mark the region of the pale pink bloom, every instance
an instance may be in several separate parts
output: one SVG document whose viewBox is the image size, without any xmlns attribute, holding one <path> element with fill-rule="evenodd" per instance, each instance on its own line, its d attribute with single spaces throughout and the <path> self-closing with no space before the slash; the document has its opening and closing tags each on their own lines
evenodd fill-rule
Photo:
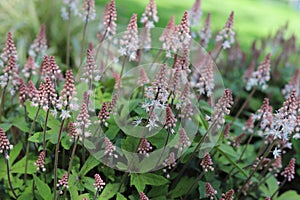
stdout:
<svg viewBox="0 0 300 200">
<path fill-rule="evenodd" d="M 205 153 L 205 154 L 200 164 L 206 173 L 207 172 L 210 170 L 210 171 L 214 171 L 213 164 L 211 157 L 209 153 Z"/>
<path fill-rule="evenodd" d="M 292 158 L 289 163 L 288 165 L 281 174 L 283 176 L 288 179 L 289 183 L 292 179 L 294 179 L 295 170 L 295 166 L 296 160 L 295 158 Z"/>
<path fill-rule="evenodd" d="M 149 200 L 149 198 L 142 192 L 140 192 L 140 200 Z"/>
<path fill-rule="evenodd" d="M 39 156 L 35 163 L 34 162 L 34 166 L 38 167 L 37 168 L 37 171 L 42 170 L 42 172 L 45 172 L 46 170 L 45 164 L 46 166 L 45 159 L 45 153 L 43 150 L 39 155 Z"/>
<path fill-rule="evenodd" d="M 224 50 L 225 49 L 230 48 L 233 43 L 234 43 L 235 39 L 234 40 L 235 33 L 233 29 L 234 23 L 234 12 L 231 12 L 231 13 L 224 27 L 218 34 L 216 37 L 216 42 L 222 42 L 222 46 Z"/>
<path fill-rule="evenodd" d="M 142 15 L 141 19 L 141 23 L 144 23 L 148 30 L 149 29 L 150 29 L 154 27 L 154 23 L 157 22 L 158 22 L 159 19 L 157 15 L 157 8 L 154 0 L 150 0 L 148 5 L 147 6 L 145 11 Z"/>
<path fill-rule="evenodd" d="M 45 54 L 48 48 L 47 44 L 46 33 L 46 28 L 45 24 L 43 24 L 40 29 L 40 30 L 35 39 L 33 43 L 30 47 L 29 51 L 29 55 L 33 57 L 34 58 L 39 55 L 42 56 Z"/>
<path fill-rule="evenodd" d="M 205 21 L 204 25 L 202 29 L 200 29 L 199 34 L 198 32 L 200 39 L 200 45 L 206 48 L 208 46 L 209 40 L 210 40 L 212 35 L 211 26 L 211 15 L 209 12 L 208 14 Z"/>
<path fill-rule="evenodd" d="M 188 14 L 189 12 L 189 24 L 192 26 L 197 26 L 199 23 L 202 15 L 201 4 L 201 0 L 195 0 L 195 1 L 192 7 L 189 11 Z"/>
<path fill-rule="evenodd" d="M 270 54 L 267 54 L 267 55 L 261 65 L 259 65 L 258 69 L 252 73 L 252 74 L 248 80 L 247 82 L 246 89 L 249 90 L 253 87 L 261 87 L 263 91 L 264 90 L 268 87 L 267 83 L 270 79 L 270 66 L 271 68 L 270 61 Z"/>
<path fill-rule="evenodd" d="M 94 176 L 95 182 L 93 185 L 95 186 L 95 190 L 98 191 L 98 190 L 102 190 L 106 184 L 105 183 L 102 179 L 100 175 L 99 174 L 95 174 Z"/>
<path fill-rule="evenodd" d="M 149 152 L 152 150 L 152 146 L 151 146 L 150 142 L 148 142 L 146 138 L 142 138 L 138 148 L 138 152 L 139 154 L 143 154 L 147 156 L 149 156 Z"/>
<path fill-rule="evenodd" d="M 137 14 L 133 14 L 128 25 L 126 30 L 121 40 L 120 41 L 120 47 L 119 51 L 122 56 L 127 56 L 129 57 L 129 61 L 136 60 L 137 56 L 137 51 L 139 47 L 138 31 L 137 22 Z"/>
<path fill-rule="evenodd" d="M 214 197 L 217 193 L 217 192 L 212 186 L 210 183 L 206 182 L 206 197 L 208 197 L 212 200 L 214 199 Z"/>
<path fill-rule="evenodd" d="M 12 33 L 10 32 L 8 32 L 7 37 L 7 39 L 4 47 L 0 56 L 0 57 L 5 64 L 9 59 L 11 55 L 12 56 L 13 56 L 16 61 L 18 59 L 17 54 L 17 52 L 15 44 L 12 37 Z"/>
</svg>

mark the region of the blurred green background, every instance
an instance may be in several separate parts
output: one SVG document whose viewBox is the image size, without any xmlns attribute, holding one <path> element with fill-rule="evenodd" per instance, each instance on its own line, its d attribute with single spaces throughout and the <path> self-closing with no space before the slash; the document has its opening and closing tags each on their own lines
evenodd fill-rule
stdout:
<svg viewBox="0 0 300 200">
<path fill-rule="evenodd" d="M 244 51 L 248 51 L 253 40 L 265 37 L 270 33 L 274 33 L 278 28 L 289 22 L 288 34 L 294 33 L 298 38 L 300 35 L 300 10 L 292 6 L 287 4 L 287 0 L 202 0 L 201 6 L 203 10 L 201 25 L 208 12 L 212 14 L 211 19 L 213 31 L 220 30 L 224 25 L 231 11 L 235 11 L 235 29 L 237 33 L 237 37 Z M 27 49 L 33 40 L 39 29 L 41 23 L 46 23 L 47 29 L 48 46 L 50 47 L 48 53 L 63 57 L 63 51 L 65 47 L 66 35 L 66 22 L 60 17 L 61 11 L 62 0 L 0 0 L 0 49 L 5 43 L 7 31 L 12 31 L 17 44 L 19 56 L 24 58 L 26 57 Z M 195 0 L 156 0 L 160 20 L 156 27 L 165 27 L 171 15 L 174 15 L 178 24 L 184 11 L 190 9 Z M 118 25 L 126 26 L 132 13 L 137 13 L 140 17 L 149 1 L 147 0 L 116 0 L 118 16 Z M 97 31 L 103 15 L 104 5 L 110 0 L 95 0 L 97 7 L 97 18 L 88 26 L 88 41 L 95 41 Z M 83 23 L 81 19 L 75 18 L 72 22 L 72 35 L 73 55 L 78 52 L 79 45 L 81 38 Z M 293 0 L 294 3 L 299 0 Z"/>
</svg>

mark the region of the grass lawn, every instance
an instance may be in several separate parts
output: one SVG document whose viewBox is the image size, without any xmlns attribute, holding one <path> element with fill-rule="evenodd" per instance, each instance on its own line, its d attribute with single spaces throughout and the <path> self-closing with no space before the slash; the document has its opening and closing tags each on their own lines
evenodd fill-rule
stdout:
<svg viewBox="0 0 300 200">
<path fill-rule="evenodd" d="M 218 30 L 222 28 L 231 11 L 235 11 L 235 27 L 239 41 L 241 42 L 241 46 L 245 48 L 249 47 L 254 39 L 266 36 L 271 32 L 274 33 L 277 29 L 279 27 L 283 25 L 289 20 L 289 33 L 295 33 L 299 38 L 300 34 L 300 12 L 282 2 L 267 0 L 202 0 L 203 16 L 202 21 L 209 11 L 212 13 L 212 26 L 213 30 Z M 165 27 L 171 15 L 175 15 L 177 23 L 179 22 L 182 14 L 184 11 L 189 9 L 193 4 L 195 0 L 156 0 L 160 20 L 157 26 L 160 27 Z M 135 12 L 139 14 L 140 17 L 144 11 L 145 7 L 148 3 L 148 0 L 116 0 L 117 10 L 119 15 L 118 22 L 125 25 L 129 20 L 131 13 Z M 97 4 L 101 4 L 106 1 L 101 0 Z"/>
</svg>

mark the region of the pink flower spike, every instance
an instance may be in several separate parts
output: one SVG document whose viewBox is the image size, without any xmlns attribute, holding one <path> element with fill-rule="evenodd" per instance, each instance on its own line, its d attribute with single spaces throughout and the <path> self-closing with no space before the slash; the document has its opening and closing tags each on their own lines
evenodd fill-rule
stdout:
<svg viewBox="0 0 300 200">
<path fill-rule="evenodd" d="M 150 141 L 149 143 L 146 138 L 142 138 L 138 148 L 138 152 L 139 154 L 143 154 L 147 156 L 147 157 L 149 156 L 148 151 L 149 153 L 152 149 L 152 145 L 151 147 Z"/>
<path fill-rule="evenodd" d="M 215 107 L 215 110 L 213 114 L 212 115 L 210 124 L 215 124 L 216 122 L 217 127 L 221 127 L 224 123 L 225 121 L 224 117 L 230 113 L 230 109 L 233 104 L 233 99 L 231 90 L 227 89 L 225 89 L 223 96 L 219 99 Z"/>
<path fill-rule="evenodd" d="M 117 15 L 115 3 L 115 0 L 111 0 L 110 3 L 107 4 L 107 8 L 104 17 L 104 25 L 105 33 L 108 39 L 111 40 L 116 33 L 116 26 Z"/>
<path fill-rule="evenodd" d="M 101 191 L 104 187 L 106 185 L 105 182 L 104 182 L 99 174 L 95 174 L 94 176 L 95 180 L 95 183 L 93 185 L 95 186 L 95 190 L 97 191 Z"/>
<path fill-rule="evenodd" d="M 205 21 L 203 28 L 199 31 L 200 42 L 201 46 L 205 47 L 205 49 L 208 45 L 209 41 L 210 40 L 212 35 L 211 28 L 211 15 L 209 12 L 208 14 Z"/>
<path fill-rule="evenodd" d="M 39 155 L 39 156 L 35 163 L 33 164 L 37 167 L 37 171 L 41 170 L 43 172 L 47 171 L 46 170 L 45 163 L 46 165 L 45 160 L 45 153 L 43 150 Z"/>
<path fill-rule="evenodd" d="M 129 57 L 129 61 L 133 61 L 136 60 L 137 56 L 137 51 L 139 48 L 138 30 L 137 21 L 137 14 L 133 14 L 128 25 L 126 30 L 121 40 L 120 41 L 120 47 L 119 51 L 122 56 L 127 56 Z"/>
<path fill-rule="evenodd" d="M 224 194 L 225 193 L 222 193 L 222 197 L 218 200 L 233 200 L 234 198 L 233 194 L 234 196 L 234 190 L 232 189 L 230 190 Z"/>
<path fill-rule="evenodd" d="M 189 24 L 192 26 L 197 26 L 199 23 L 202 15 L 201 4 L 201 0 L 195 0 L 195 1 L 192 7 L 189 11 L 189 16 L 190 16 L 189 20 Z"/>
<path fill-rule="evenodd" d="M 147 6 L 145 11 L 142 15 L 141 19 L 141 23 L 144 23 L 146 28 L 150 29 L 154 27 L 154 22 L 158 22 L 157 10 L 156 5 L 154 0 L 150 0 L 148 5 Z"/>
<path fill-rule="evenodd" d="M 30 79 L 30 78 L 32 75 L 36 75 L 36 68 L 35 64 L 36 65 L 34 61 L 33 57 L 29 56 L 25 65 L 24 64 L 24 68 L 22 70 L 22 74 L 23 74 L 25 78 Z"/>
<path fill-rule="evenodd" d="M 84 0 L 83 9 L 83 13 L 81 15 L 84 22 L 87 23 L 87 22 L 95 19 L 96 15 L 95 7 L 95 3 L 94 0 Z"/>
<path fill-rule="evenodd" d="M 213 163 L 209 153 L 205 153 L 205 155 L 200 164 L 206 173 L 207 172 L 210 170 L 210 171 L 214 171 L 214 168 L 212 167 Z"/>
<path fill-rule="evenodd" d="M 28 96 L 28 89 L 23 79 L 19 78 L 20 87 L 19 88 L 19 96 L 20 104 L 24 106 L 25 106 L 26 101 Z"/>
<path fill-rule="evenodd" d="M 118 155 L 115 153 L 114 153 L 116 150 L 116 146 L 114 146 L 110 140 L 106 137 L 104 139 L 105 146 L 105 150 L 104 154 L 107 155 L 112 156 L 110 157 L 118 158 Z"/>
<path fill-rule="evenodd" d="M 206 185 L 206 196 L 210 198 L 212 200 L 214 199 L 214 195 L 218 194 L 217 193 L 217 191 L 213 188 L 211 184 L 207 182 Z"/>
<path fill-rule="evenodd" d="M 8 153 L 7 152 L 13 148 L 13 145 L 11 145 L 5 133 L 1 127 L 0 130 L 0 154 L 5 153 L 5 158 L 8 159 L 9 159 Z"/>
<path fill-rule="evenodd" d="M 36 37 L 33 43 L 30 47 L 29 51 L 29 55 L 33 57 L 34 58 L 39 55 L 44 56 L 48 48 L 47 44 L 46 33 L 46 28 L 45 24 L 42 24 L 42 25 L 39 32 Z"/>
<path fill-rule="evenodd" d="M 168 105 L 166 108 L 165 124 L 165 128 L 170 130 L 172 134 L 175 133 L 174 129 L 173 129 L 176 125 L 177 120 L 174 115 L 171 108 Z"/>
<path fill-rule="evenodd" d="M 149 198 L 145 195 L 146 194 L 142 192 L 138 193 L 140 194 L 140 200 L 149 200 Z"/>
<path fill-rule="evenodd" d="M 12 33 L 10 32 L 9 31 L 7 35 L 7 39 L 5 45 L 5 46 L 2 51 L 2 55 L 1 53 L 0 57 L 5 64 L 8 60 L 10 56 L 13 56 L 16 61 L 18 59 L 17 54 L 17 52 L 15 44 L 12 37 Z"/>
<path fill-rule="evenodd" d="M 295 166 L 296 160 L 295 158 L 292 158 L 289 163 L 288 165 L 281 174 L 283 176 L 290 182 L 293 178 L 294 179 L 295 170 Z"/>
<path fill-rule="evenodd" d="M 109 108 L 108 107 L 108 103 L 104 102 L 103 101 L 102 107 L 99 113 L 98 112 L 98 116 L 100 124 L 105 124 L 103 125 L 108 126 L 108 123 L 105 121 L 110 118 Z"/>
</svg>

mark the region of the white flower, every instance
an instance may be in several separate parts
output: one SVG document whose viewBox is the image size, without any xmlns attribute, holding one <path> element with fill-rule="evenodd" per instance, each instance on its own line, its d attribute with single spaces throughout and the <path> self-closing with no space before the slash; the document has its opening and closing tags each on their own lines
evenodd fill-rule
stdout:
<svg viewBox="0 0 300 200">
<path fill-rule="evenodd" d="M 280 156 L 281 151 L 279 148 L 278 150 L 276 146 L 273 152 L 274 159 L 275 159 L 279 156 Z"/>
<path fill-rule="evenodd" d="M 133 124 L 135 125 L 133 126 L 138 126 L 142 121 L 142 119 L 140 118 L 136 118 L 138 119 L 134 120 Z"/>
<path fill-rule="evenodd" d="M 62 118 L 62 120 L 66 119 L 71 117 L 70 112 L 66 110 L 62 110 L 60 117 Z"/>
<path fill-rule="evenodd" d="M 300 137 L 300 133 L 296 133 L 293 137 L 295 139 L 299 139 Z"/>
<path fill-rule="evenodd" d="M 57 116 L 57 111 L 58 110 L 54 109 L 50 111 L 53 117 L 56 118 Z"/>
<path fill-rule="evenodd" d="M 281 131 L 274 129 L 271 130 L 265 134 L 268 135 L 272 135 L 274 139 L 274 140 L 278 138 L 278 139 L 282 139 L 281 132 Z"/>
<path fill-rule="evenodd" d="M 149 121 L 147 125 L 145 126 L 150 129 L 148 130 L 150 131 L 154 128 L 159 126 L 155 123 L 155 120 L 149 119 Z"/>
</svg>

